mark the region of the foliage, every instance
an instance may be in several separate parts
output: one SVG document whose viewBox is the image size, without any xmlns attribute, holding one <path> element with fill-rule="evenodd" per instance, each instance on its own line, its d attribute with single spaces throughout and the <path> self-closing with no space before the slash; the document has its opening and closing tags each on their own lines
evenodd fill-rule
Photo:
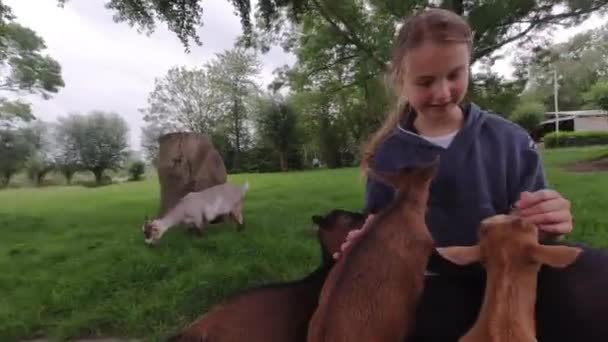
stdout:
<svg viewBox="0 0 608 342">
<path fill-rule="evenodd" d="M 253 138 L 249 135 L 252 124 L 250 117 L 255 108 L 255 100 L 260 90 L 254 79 L 260 74 L 260 64 L 256 54 L 241 48 L 236 48 L 221 53 L 200 68 L 188 69 L 184 67 L 173 67 L 164 78 L 156 80 L 155 88 L 148 97 L 148 107 L 142 110 L 147 125 L 142 131 L 142 143 L 148 159 L 154 161 L 158 152 L 158 136 L 171 131 L 190 131 L 209 135 L 222 155 L 229 170 L 240 170 L 239 160 L 243 151 L 251 147 Z"/>
<path fill-rule="evenodd" d="M 43 98 L 47 99 L 65 85 L 61 73 L 61 65 L 50 56 L 42 54 L 46 47 L 43 39 L 32 30 L 14 22 L 15 17 L 9 7 L 0 2 L 0 91 L 18 95 L 22 93 L 39 95 Z M 17 118 L 27 121 L 33 119 L 30 105 L 19 100 L 10 100 L 0 95 L 0 122 Z"/>
<path fill-rule="evenodd" d="M 43 121 L 37 120 L 27 127 L 28 139 L 32 146 L 32 154 L 28 159 L 26 165 L 27 173 L 30 180 L 34 181 L 36 185 L 42 185 L 45 176 L 56 168 L 57 157 L 59 152 L 58 147 L 54 138 L 56 136 L 53 125 Z"/>
<path fill-rule="evenodd" d="M 19 100 L 11 101 L 4 98 L 0 98 L 0 122 L 2 122 L 6 125 L 12 126 L 15 121 L 28 122 L 35 118 L 32 113 L 30 104 Z"/>
<path fill-rule="evenodd" d="M 418 0 L 395 1 L 391 0 L 258 0 L 255 15 L 257 25 L 250 19 L 253 11 L 250 0 L 229 0 L 240 17 L 243 31 L 243 41 L 247 46 L 256 45 L 263 41 L 267 44 L 281 41 L 287 48 L 295 40 L 292 28 L 305 25 L 311 17 L 316 17 L 331 27 L 332 32 L 342 37 L 343 45 L 351 45 L 381 65 L 385 62 L 384 40 L 390 40 L 396 23 L 414 9 L 433 3 L 467 17 L 476 33 L 473 60 L 478 60 L 488 56 L 505 45 L 514 42 L 534 42 L 543 30 L 556 25 L 568 27 L 579 23 L 594 13 L 606 10 L 607 4 L 606 0 L 562 0 L 549 2 L 540 0 L 517 0 L 486 2 L 481 3 L 462 0 L 442 0 L 438 1 Z M 202 25 L 202 0 L 183 0 L 177 3 L 155 0 L 109 0 L 105 7 L 115 12 L 114 19 L 119 22 L 125 21 L 141 30 L 149 33 L 154 31 L 158 22 L 165 23 L 170 31 L 174 32 L 188 50 L 191 43 L 202 44 L 196 29 Z M 368 32 L 388 30 L 388 34 L 379 40 L 372 39 Z M 62 4 L 69 0 L 57 0 Z"/>
<path fill-rule="evenodd" d="M 261 70 L 261 65 L 256 54 L 239 47 L 217 54 L 215 59 L 211 60 L 206 67 L 209 80 L 209 88 L 212 94 L 211 100 L 219 116 L 219 131 L 227 137 L 232 154 L 231 169 L 240 170 L 240 157 L 243 150 L 251 145 L 252 140 L 249 133 L 251 122 L 250 117 L 255 109 L 255 99 L 258 95 L 259 87 L 255 81 Z"/>
<path fill-rule="evenodd" d="M 587 101 L 585 95 L 594 84 L 608 77 L 608 25 L 584 32 L 563 43 L 550 46 L 545 49 L 540 49 L 529 55 L 524 54 L 520 57 L 523 63 L 530 66 L 529 71 L 529 89 L 533 90 L 542 96 L 544 103 L 549 107 L 553 107 L 554 99 L 554 72 L 557 72 L 559 90 L 558 91 L 558 105 L 560 110 L 578 110 L 584 107 Z"/>
<path fill-rule="evenodd" d="M 141 138 L 140 145 L 144 153 L 146 160 L 156 167 L 158 166 L 158 162 L 159 144 L 158 139 L 164 134 L 169 132 L 169 129 L 163 127 L 159 124 L 155 122 L 151 122 L 141 128 Z"/>
<path fill-rule="evenodd" d="M 518 79 L 514 80 L 507 80 L 494 72 L 482 72 L 472 75 L 471 89 L 468 94 L 471 100 L 485 110 L 491 111 L 504 117 L 508 117 L 512 115 L 519 101 L 519 97 L 524 88 L 525 83 Z"/>
<path fill-rule="evenodd" d="M 590 88 L 588 92 L 584 94 L 584 97 L 587 102 L 596 106 L 604 110 L 604 111 L 608 111 L 608 79 L 599 81 Z"/>
<path fill-rule="evenodd" d="M 514 122 L 518 124 L 526 130 L 530 131 L 537 127 L 543 120 L 546 109 L 542 103 L 538 102 L 523 102 L 518 104 L 512 115 L 509 118 Z"/>
<path fill-rule="evenodd" d="M 29 138 L 29 134 L 28 130 L 23 128 L 17 129 L 4 128 L 0 127 L 0 187 L 4 187 L 8 185 L 12 177 L 25 166 L 26 162 L 31 155 L 34 149 L 32 144 Z"/>
<path fill-rule="evenodd" d="M 155 125 L 154 131 L 162 127 L 171 130 L 178 130 L 182 129 L 202 133 L 208 133 L 216 127 L 218 118 L 217 109 L 210 100 L 211 96 L 207 75 L 205 70 L 197 68 L 189 69 L 185 67 L 172 67 L 164 77 L 155 79 L 155 89 L 148 95 L 148 107 L 140 111 L 144 114 L 144 120 L 150 124 Z"/>
<path fill-rule="evenodd" d="M 135 161 L 130 165 L 129 169 L 130 179 L 134 181 L 139 181 L 145 173 L 145 163 L 142 161 Z"/>
<path fill-rule="evenodd" d="M 127 141 L 128 127 L 126 121 L 116 113 L 107 113 L 100 111 L 93 111 L 87 115 L 75 114 L 59 119 L 59 133 L 65 137 L 64 151 L 67 155 L 77 157 L 77 164 L 83 169 L 93 172 L 97 184 L 101 184 L 103 173 L 106 169 L 115 170 L 121 167 L 127 155 Z"/>
<path fill-rule="evenodd" d="M 260 107 L 257 116 L 257 130 L 260 138 L 265 145 L 271 147 L 273 151 L 278 157 L 281 171 L 287 171 L 289 167 L 288 159 L 289 153 L 295 150 L 298 144 L 297 127 L 297 113 L 282 99 L 265 98 L 260 101 Z"/>
<path fill-rule="evenodd" d="M 545 146 L 549 148 L 581 146 L 600 145 L 608 145 L 608 132 L 600 131 L 582 131 L 578 132 L 552 132 L 544 136 Z"/>
</svg>

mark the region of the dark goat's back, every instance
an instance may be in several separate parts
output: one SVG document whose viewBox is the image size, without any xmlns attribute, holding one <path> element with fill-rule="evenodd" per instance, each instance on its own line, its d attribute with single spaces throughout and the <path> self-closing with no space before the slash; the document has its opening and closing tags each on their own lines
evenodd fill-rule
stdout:
<svg viewBox="0 0 608 342">
<path fill-rule="evenodd" d="M 584 251 L 573 264 L 563 269 L 558 269 L 542 266 L 538 276 L 537 302 L 536 307 L 537 335 L 539 342 L 557 342 L 586 341 L 595 342 L 608 341 L 608 251 L 575 244 L 561 242 L 557 244 L 582 247 Z M 438 274 L 426 276 L 424 292 L 417 311 L 414 335 L 406 342 L 437 342 L 456 341 L 471 327 L 478 315 L 485 287 L 485 272 L 479 265 L 461 266 L 454 265 L 434 253 L 429 262 L 428 269 Z"/>
<path fill-rule="evenodd" d="M 561 270 L 543 267 L 539 274 L 539 280 L 537 310 L 537 325 L 539 341 L 608 341 L 608 251 L 584 246 L 566 243 L 559 243 L 583 248 L 583 252 L 575 263 L 566 268 Z"/>
</svg>

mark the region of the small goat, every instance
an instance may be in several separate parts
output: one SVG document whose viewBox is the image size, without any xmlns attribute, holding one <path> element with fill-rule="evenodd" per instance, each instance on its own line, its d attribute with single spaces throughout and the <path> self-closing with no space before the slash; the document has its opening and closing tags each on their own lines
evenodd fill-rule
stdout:
<svg viewBox="0 0 608 342">
<path fill-rule="evenodd" d="M 426 167 L 405 168 L 396 173 L 383 173 L 371 172 L 370 174 L 395 188 L 395 197 L 392 203 L 374 218 L 369 227 L 340 258 L 332 269 L 323 287 L 318 307 L 310 321 L 308 342 L 366 341 L 402 341 L 410 333 L 418 300 L 423 290 L 424 274 L 429 255 L 434 251 L 434 243 L 425 223 L 425 218 L 430 184 L 436 173 L 439 162 L 438 158 Z"/>
<path fill-rule="evenodd" d="M 146 219 L 142 227 L 146 243 L 151 244 L 158 242 L 163 234 L 170 228 L 180 223 L 194 225 L 201 234 L 206 225 L 218 217 L 223 215 L 228 214 L 236 221 L 238 230 L 243 230 L 242 203 L 243 198 L 249 187 L 249 183 L 247 182 L 242 186 L 237 186 L 227 183 L 214 186 L 198 192 L 191 192 L 186 195 L 168 212 L 162 217 L 151 221 Z"/>
<path fill-rule="evenodd" d="M 582 249 L 566 246 L 547 246 L 538 244 L 538 227 L 516 216 L 508 215 L 496 215 L 482 221 L 479 230 L 479 244 L 474 246 L 437 248 L 438 252 L 447 259 L 459 265 L 465 265 L 480 261 L 486 270 L 487 276 L 484 300 L 477 320 L 469 331 L 458 340 L 462 342 L 537 342 L 535 312 L 538 273 L 543 263 L 556 268 L 563 268 L 576 261 Z"/>
<path fill-rule="evenodd" d="M 321 288 L 329 271 L 333 264 L 332 254 L 338 250 L 349 231 L 360 228 L 365 220 L 365 215 L 336 209 L 324 216 L 313 216 L 312 220 L 318 227 L 317 236 L 321 246 L 322 264 L 308 276 L 298 281 L 285 283 L 273 284 L 247 290 L 233 296 L 224 302 L 217 305 L 178 335 L 169 339 L 174 342 L 201 341 L 224 342 L 291 342 L 306 341 L 308 322 L 316 307 Z"/>
</svg>

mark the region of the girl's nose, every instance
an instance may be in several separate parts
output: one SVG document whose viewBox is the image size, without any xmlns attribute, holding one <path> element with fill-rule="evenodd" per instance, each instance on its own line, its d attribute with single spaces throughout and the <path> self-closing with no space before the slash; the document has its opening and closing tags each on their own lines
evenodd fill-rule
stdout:
<svg viewBox="0 0 608 342">
<path fill-rule="evenodd" d="M 434 92 L 435 103 L 444 103 L 448 101 L 450 96 L 449 84 L 450 83 L 445 80 L 444 80 L 437 82 L 437 86 Z"/>
</svg>

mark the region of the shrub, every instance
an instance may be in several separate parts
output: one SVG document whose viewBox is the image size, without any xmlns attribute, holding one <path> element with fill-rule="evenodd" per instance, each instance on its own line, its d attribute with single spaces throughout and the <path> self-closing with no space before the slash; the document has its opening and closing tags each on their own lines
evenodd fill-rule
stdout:
<svg viewBox="0 0 608 342">
<path fill-rule="evenodd" d="M 552 132 L 544 136 L 545 147 L 549 148 L 564 147 L 599 145 L 603 145 L 608 144 L 608 132 L 598 131 L 586 131 L 582 132 L 558 132 L 560 133 Z"/>
<path fill-rule="evenodd" d="M 546 111 L 544 105 L 539 102 L 524 102 L 519 104 L 512 114 L 509 119 L 514 122 L 518 124 L 525 129 L 529 131 L 534 129 L 542 122 L 544 115 Z"/>
<path fill-rule="evenodd" d="M 145 172 L 145 163 L 142 161 L 134 161 L 129 168 L 129 172 L 130 178 L 131 180 L 136 181 L 140 180 Z"/>
</svg>

